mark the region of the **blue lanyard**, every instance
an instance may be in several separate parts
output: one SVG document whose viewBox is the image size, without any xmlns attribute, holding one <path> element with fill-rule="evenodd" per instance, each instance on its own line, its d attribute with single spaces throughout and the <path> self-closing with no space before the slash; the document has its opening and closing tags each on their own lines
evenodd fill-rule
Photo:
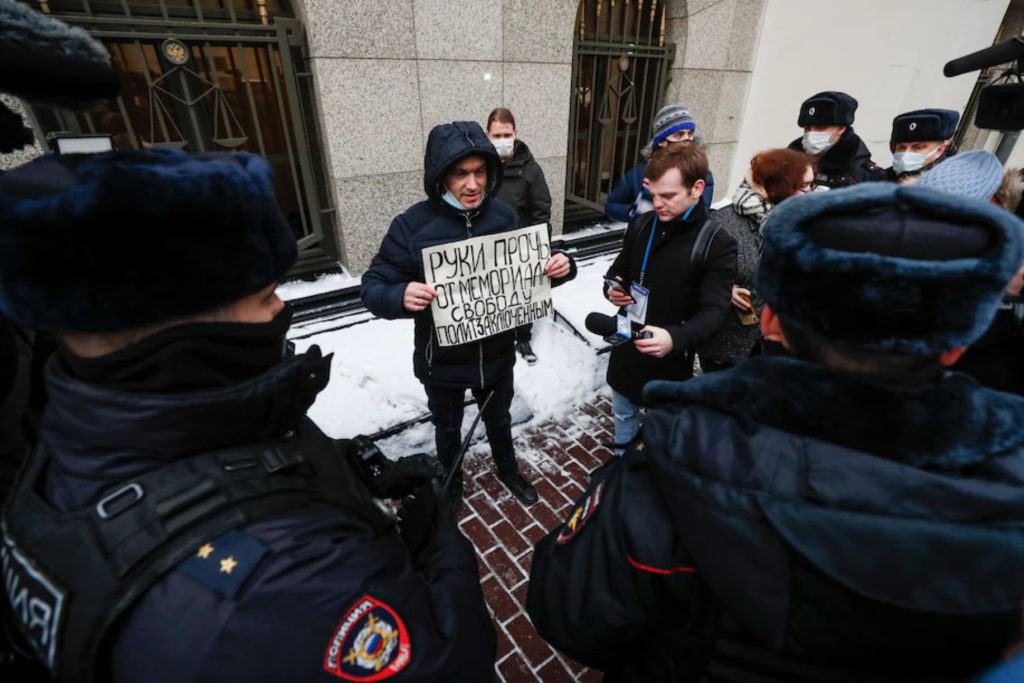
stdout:
<svg viewBox="0 0 1024 683">
<path fill-rule="evenodd" d="M 640 272 L 639 284 L 643 287 L 649 257 L 653 242 L 653 238 L 655 234 L 658 221 L 657 213 L 655 213 L 653 221 Z M 696 206 L 696 202 L 682 215 L 681 220 L 686 221 Z M 697 201 L 703 201 L 699 197 Z"/>
</svg>

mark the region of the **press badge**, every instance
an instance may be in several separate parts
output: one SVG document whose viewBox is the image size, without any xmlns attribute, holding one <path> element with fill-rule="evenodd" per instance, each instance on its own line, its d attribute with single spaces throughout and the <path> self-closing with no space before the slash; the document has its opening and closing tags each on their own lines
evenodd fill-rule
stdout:
<svg viewBox="0 0 1024 683">
<path fill-rule="evenodd" d="M 635 303 L 625 306 L 628 319 L 641 325 L 646 324 L 646 315 L 650 290 L 634 281 L 630 287 L 630 295 Z"/>
</svg>

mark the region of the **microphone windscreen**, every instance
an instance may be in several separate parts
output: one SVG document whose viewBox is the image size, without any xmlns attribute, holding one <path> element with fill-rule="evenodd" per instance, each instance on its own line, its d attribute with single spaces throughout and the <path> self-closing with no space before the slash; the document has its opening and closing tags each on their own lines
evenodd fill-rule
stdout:
<svg viewBox="0 0 1024 683">
<path fill-rule="evenodd" d="M 588 314 L 585 320 L 585 326 L 587 330 L 595 334 L 605 337 L 617 333 L 617 322 L 616 317 L 594 312 Z"/>
</svg>

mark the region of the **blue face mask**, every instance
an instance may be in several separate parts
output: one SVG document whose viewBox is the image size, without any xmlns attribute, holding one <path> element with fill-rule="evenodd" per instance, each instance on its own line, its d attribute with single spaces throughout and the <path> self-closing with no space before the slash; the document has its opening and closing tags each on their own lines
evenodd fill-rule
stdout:
<svg viewBox="0 0 1024 683">
<path fill-rule="evenodd" d="M 461 211 L 465 211 L 466 210 L 450 191 L 446 190 L 442 197 L 445 202 L 454 208 Z"/>
<path fill-rule="evenodd" d="M 898 174 L 913 172 L 920 170 L 925 164 L 928 157 L 935 152 L 938 148 L 924 154 L 909 152 L 900 152 L 894 153 L 893 170 Z"/>
</svg>

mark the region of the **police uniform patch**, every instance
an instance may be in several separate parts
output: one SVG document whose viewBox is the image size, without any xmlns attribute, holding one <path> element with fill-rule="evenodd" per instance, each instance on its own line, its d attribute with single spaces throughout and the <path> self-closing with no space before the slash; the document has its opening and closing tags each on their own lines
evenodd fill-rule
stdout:
<svg viewBox="0 0 1024 683">
<path fill-rule="evenodd" d="M 7 596 L 13 617 L 18 622 L 23 634 L 52 675 L 56 676 L 56 654 L 67 601 L 67 591 L 16 546 L 5 525 L 2 530 L 3 540 L 0 550 L 0 564 Z"/>
<path fill-rule="evenodd" d="M 265 545 L 254 537 L 240 531 L 234 530 L 201 545 L 191 557 L 178 566 L 178 571 L 194 581 L 228 598 L 233 598 L 248 577 L 256 567 L 267 552 Z"/>
<path fill-rule="evenodd" d="M 328 644 L 323 663 L 324 670 L 345 680 L 367 682 L 383 680 L 399 672 L 407 666 L 411 659 L 411 645 L 405 625 L 396 612 L 388 605 L 367 594 L 360 598 L 348 611 L 340 622 Z"/>
<path fill-rule="evenodd" d="M 569 519 L 563 526 L 556 540 L 557 544 L 562 544 L 568 541 L 572 538 L 580 531 L 596 510 L 600 503 L 604 485 L 603 481 L 575 508 Z"/>
</svg>

